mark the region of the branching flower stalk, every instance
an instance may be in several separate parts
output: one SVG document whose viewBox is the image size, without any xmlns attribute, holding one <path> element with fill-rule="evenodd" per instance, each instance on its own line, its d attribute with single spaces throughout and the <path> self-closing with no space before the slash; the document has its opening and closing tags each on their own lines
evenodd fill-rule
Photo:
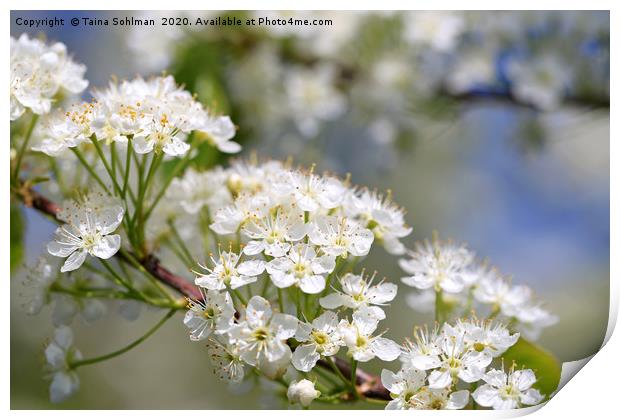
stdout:
<svg viewBox="0 0 620 420">
<path fill-rule="evenodd" d="M 54 305 L 55 336 L 45 353 L 51 375 L 50 396 L 57 403 L 79 390 L 78 368 L 112 359 L 142 344 L 178 311 L 186 310 L 183 321 L 192 341 L 205 343 L 216 377 L 235 384 L 257 375 L 285 386 L 289 402 L 306 408 L 315 401 L 332 404 L 365 401 L 384 404 L 389 409 L 513 408 L 537 404 L 545 398 L 537 389 L 535 372 L 527 368 L 495 369 L 504 354 L 523 335 L 531 337 L 556 321 L 524 286 L 514 286 L 478 260 L 467 247 L 436 239 L 407 248 L 403 241 L 413 230 L 405 223 L 405 211 L 387 195 L 351 185 L 350 180 L 277 161 L 235 160 L 228 166 L 200 170 L 191 163 L 202 138 L 223 153 L 236 153 L 242 148 L 232 140 L 236 129 L 230 118 L 208 110 L 169 76 L 110 83 L 107 89 L 93 91 L 93 102 L 75 104 L 64 110 L 34 109 L 31 101 L 18 99 L 26 114 L 42 115 L 11 141 L 18 152 L 13 165 L 12 196 L 55 220 L 59 225 L 47 248 L 53 259 L 42 258 L 27 275 L 28 312 L 35 313 L 47 304 Z M 70 325 L 76 315 L 89 320 L 100 317 L 108 301 L 121 301 L 127 318 L 136 318 L 140 305 L 166 309 L 165 316 L 142 336 L 117 351 L 86 359 L 74 347 Z M 364 258 L 377 246 L 400 258 L 404 284 L 435 295 L 436 327 L 415 330 L 412 339 L 394 341 L 380 324 L 390 320 L 389 304 L 397 298 L 398 285 L 363 269 Z M 75 179 L 75 188 L 53 188 L 60 170 L 54 169 L 49 181 L 33 186 L 50 159 L 60 164 L 71 162 L 85 171 L 86 179 Z M 401 362 L 401 370 L 370 374 L 362 366 L 374 359 Z M 19 60 L 41 61 L 43 56 L 23 57 L 17 50 L 12 56 L 12 84 L 22 84 Z M 82 67 L 67 60 L 75 78 L 82 76 Z M 165 175 L 160 171 L 165 161 L 173 161 L 172 171 Z M 11 42 L 16 47 L 33 41 L 25 36 Z M 21 169 L 27 147 L 35 153 L 26 157 L 28 170 Z M 48 46 L 38 44 L 44 54 Z"/>
</svg>

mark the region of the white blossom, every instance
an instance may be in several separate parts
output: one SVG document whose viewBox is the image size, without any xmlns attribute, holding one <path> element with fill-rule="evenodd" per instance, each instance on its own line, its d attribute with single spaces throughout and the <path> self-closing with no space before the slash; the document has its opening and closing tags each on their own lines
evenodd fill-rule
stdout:
<svg viewBox="0 0 620 420">
<path fill-rule="evenodd" d="M 322 65 L 315 69 L 294 68 L 288 69 L 284 81 L 287 105 L 290 109 L 299 130 L 306 137 L 313 137 L 317 135 L 322 122 L 335 120 L 345 112 L 347 103 L 346 97 L 335 88 L 334 81 L 336 74 L 336 69 L 328 65 Z"/>
<path fill-rule="evenodd" d="M 409 259 L 400 259 L 399 263 L 401 268 L 411 276 L 400 279 L 407 285 L 420 289 L 433 288 L 438 291 L 444 291 L 450 293 L 459 293 L 465 288 L 464 276 L 473 260 L 473 255 L 467 248 L 450 243 L 442 244 L 436 241 L 427 242 L 416 244 L 415 250 L 408 252 Z"/>
<path fill-rule="evenodd" d="M 113 206 L 104 211 L 98 212 L 86 207 L 78 207 L 67 216 L 67 223 L 56 229 L 54 241 L 50 242 L 47 247 L 49 253 L 59 257 L 68 257 L 61 268 L 61 272 L 77 270 L 83 263 L 88 254 L 103 259 L 109 259 L 119 250 L 121 243 L 121 236 L 113 233 L 122 221 L 124 210 L 121 206 Z"/>
<path fill-rule="evenodd" d="M 343 258 L 347 258 L 349 254 L 356 256 L 364 256 L 368 254 L 374 239 L 373 233 L 368 229 L 363 227 L 357 222 L 346 217 L 326 216 L 319 216 L 312 222 L 308 235 L 310 242 L 317 246 L 321 246 L 323 252 L 328 255 L 339 256 Z"/>
<path fill-rule="evenodd" d="M 214 290 L 209 290 L 205 291 L 200 287 L 201 299 L 196 300 L 188 299 L 188 309 L 183 322 L 190 331 L 190 339 L 194 341 L 204 340 L 213 333 L 221 333 L 227 331 L 233 325 L 235 309 L 234 309 L 231 298 L 228 292 L 220 293 Z"/>
<path fill-rule="evenodd" d="M 363 311 L 359 311 L 353 314 L 353 322 L 342 320 L 339 325 L 340 333 L 344 342 L 348 349 L 348 354 L 357 361 L 366 362 L 377 357 L 382 360 L 387 361 L 391 361 L 397 359 L 401 352 L 400 347 L 395 342 L 380 335 L 376 336 L 372 336 L 378 325 L 378 321 L 375 317 L 368 313 Z"/>
<path fill-rule="evenodd" d="M 356 310 L 365 309 L 370 313 L 378 320 L 385 319 L 385 314 L 383 310 L 380 306 L 385 305 L 396 297 L 397 291 L 397 285 L 387 282 L 382 281 L 375 285 L 372 284 L 374 279 L 374 273 L 370 278 L 366 278 L 363 272 L 360 276 L 352 273 L 348 273 L 338 280 L 341 286 L 341 291 L 336 291 L 320 299 L 321 306 L 327 309 L 335 309 L 339 307 L 344 307 Z"/>
<path fill-rule="evenodd" d="M 517 98 L 525 103 L 531 104 L 543 110 L 551 110 L 555 108 L 559 105 L 566 94 L 568 84 L 572 76 L 570 72 L 572 68 L 552 54 L 545 54 L 540 57 L 525 61 L 523 60 L 514 60 L 509 63 L 508 69 L 508 73 L 511 79 L 511 90 Z"/>
<path fill-rule="evenodd" d="M 291 247 L 291 248 L 286 256 L 273 259 L 266 264 L 266 270 L 270 274 L 272 282 L 279 288 L 285 288 L 294 285 L 298 285 L 303 292 L 310 294 L 316 294 L 322 292 L 325 287 L 325 274 L 331 273 L 335 268 L 335 257 L 327 255 L 317 256 L 316 252 L 313 247 L 303 243 L 299 243 Z"/>
<path fill-rule="evenodd" d="M 88 82 L 83 77 L 86 71 L 86 67 L 73 61 L 68 55 L 64 44 L 56 43 L 49 45 L 38 39 L 31 39 L 25 32 L 17 39 L 10 37 L 10 119 L 14 120 L 18 118 L 28 109 L 39 115 L 48 113 L 55 97 L 58 93 L 64 91 L 74 94 L 80 93 L 88 86 Z"/>
<path fill-rule="evenodd" d="M 303 211 L 316 212 L 320 209 L 324 209 L 329 210 L 337 207 L 341 204 L 345 192 L 345 188 L 341 181 L 333 177 L 316 175 L 312 172 L 306 173 L 299 171 L 287 172 L 287 175 L 278 181 L 275 187 L 279 194 L 292 194 L 298 207 Z"/>
<path fill-rule="evenodd" d="M 240 152 L 242 148 L 239 144 L 231 140 L 235 136 L 236 130 L 229 116 L 213 116 L 206 113 L 202 113 L 196 127 L 198 133 L 206 135 L 208 142 L 222 152 L 232 154 Z"/>
<path fill-rule="evenodd" d="M 400 356 L 403 368 L 410 369 L 429 370 L 438 367 L 439 356 L 442 352 L 441 342 L 444 336 L 439 333 L 437 326 L 433 329 L 415 327 L 413 341 L 407 341 Z"/>
<path fill-rule="evenodd" d="M 241 361 L 239 353 L 239 346 L 233 343 L 222 343 L 219 341 L 212 339 L 208 339 L 207 346 L 208 355 L 211 360 L 211 362 L 215 376 L 222 380 L 237 384 L 243 380 L 244 376 L 244 363 Z"/>
<path fill-rule="evenodd" d="M 456 336 L 443 333 L 444 335 L 440 341 L 440 347 L 442 351 L 439 356 L 434 358 L 435 363 L 431 364 L 429 359 L 429 366 L 435 369 L 429 375 L 428 379 L 429 387 L 435 389 L 442 389 L 448 387 L 459 378 L 465 382 L 470 383 L 478 381 L 482 376 L 486 367 L 491 363 L 492 357 L 486 353 L 480 352 L 473 352 L 468 349 L 465 343 L 463 335 Z"/>
<path fill-rule="evenodd" d="M 449 389 L 435 389 L 427 387 L 423 387 L 413 398 L 413 404 L 416 409 L 431 410 L 441 410 L 445 409 L 450 410 L 456 410 L 463 409 L 469 402 L 469 391 L 467 390 L 450 391 Z"/>
<path fill-rule="evenodd" d="M 504 371 L 493 369 L 484 374 L 482 378 L 486 383 L 480 386 L 474 391 L 472 395 L 474 399 L 480 406 L 487 407 L 491 407 L 497 410 L 503 410 L 519 408 L 526 406 L 536 405 L 542 401 L 544 397 L 540 392 L 531 386 L 536 382 L 536 377 L 533 371 L 529 369 L 514 371 L 507 375 Z"/>
<path fill-rule="evenodd" d="M 492 305 L 492 311 L 499 314 L 508 319 L 516 319 L 518 328 L 522 331 L 527 338 L 536 339 L 540 334 L 542 329 L 555 324 L 558 320 L 557 316 L 552 314 L 541 307 L 541 303 L 535 300 L 531 289 L 524 285 L 519 285 L 513 286 L 510 282 L 499 276 L 486 277 L 481 280 L 474 291 L 474 296 L 478 302 Z"/>
<path fill-rule="evenodd" d="M 198 172 L 191 168 L 184 173 L 182 178 L 176 178 L 172 181 L 168 190 L 170 192 L 167 197 L 178 202 L 185 211 L 190 214 L 197 214 L 203 207 L 214 208 L 219 208 L 232 202 L 232 198 L 224 183 L 225 173 L 220 169 L 202 172 Z"/>
<path fill-rule="evenodd" d="M 257 366 L 262 369 L 262 366 L 284 359 L 290 361 L 291 351 L 285 340 L 294 336 L 297 329 L 298 320 L 294 316 L 280 313 L 273 314 L 269 302 L 260 296 L 254 296 L 249 300 L 245 313 L 245 319 L 232 327 L 229 332 L 231 338 L 238 343 L 241 360 L 253 366 Z"/>
<path fill-rule="evenodd" d="M 397 206 L 392 202 L 389 194 L 385 197 L 372 191 L 364 190 L 359 194 L 350 194 L 345 207 L 345 211 L 351 216 L 360 218 L 368 229 L 372 231 L 377 241 L 384 246 L 389 253 L 395 255 L 399 255 L 404 254 L 406 250 L 400 239 L 410 234 L 413 228 L 407 226 L 404 220 L 405 213 L 403 209 Z"/>
<path fill-rule="evenodd" d="M 26 300 L 24 304 L 26 312 L 31 315 L 35 315 L 39 313 L 42 308 L 48 301 L 50 297 L 50 288 L 57 277 L 57 269 L 48 261 L 46 257 L 40 256 L 36 263 L 28 267 L 23 284 L 25 288 L 25 294 L 24 296 Z"/>
<path fill-rule="evenodd" d="M 270 214 L 262 218 L 248 221 L 241 229 L 242 233 L 251 239 L 246 245 L 242 251 L 247 255 L 255 255 L 263 252 L 267 255 L 273 257 L 283 257 L 291 247 L 291 242 L 300 241 L 306 234 L 306 226 L 303 218 L 303 214 L 293 210 L 285 209 L 280 207 Z"/>
<path fill-rule="evenodd" d="M 58 403 L 63 401 L 78 390 L 80 382 L 76 372 L 71 367 L 71 363 L 81 360 L 82 356 L 80 352 L 73 348 L 73 335 L 72 330 L 68 327 L 64 326 L 56 329 L 54 334 L 54 338 L 45 349 L 45 355 L 48 367 L 52 374 L 52 381 L 50 385 L 50 400 L 54 403 Z"/>
<path fill-rule="evenodd" d="M 396 373 L 384 368 L 381 373 L 381 381 L 384 387 L 389 390 L 393 399 L 385 407 L 386 410 L 399 410 L 413 408 L 413 399 L 417 392 L 425 385 L 426 379 L 426 372 L 413 368 L 403 369 Z"/>
<path fill-rule="evenodd" d="M 338 317 L 334 312 L 326 311 L 310 323 L 300 322 L 294 338 L 301 343 L 295 350 L 292 357 L 292 363 L 295 368 L 304 372 L 308 372 L 313 369 L 317 362 L 322 356 L 327 357 L 335 355 L 343 344 L 338 325 Z"/>
<path fill-rule="evenodd" d="M 87 140 L 91 134 L 90 129 L 90 107 L 87 105 L 83 107 L 74 109 L 66 113 L 61 110 L 51 113 L 38 124 L 33 137 L 39 140 L 30 149 L 41 152 L 53 157 L 61 156 L 67 149 L 75 147 Z"/>
<path fill-rule="evenodd" d="M 450 324 L 444 324 L 444 334 L 449 335 L 458 336 L 462 335 L 466 347 L 475 352 L 485 353 L 494 358 L 499 356 L 516 343 L 519 337 L 519 333 L 512 334 L 501 324 L 490 321 L 470 320 L 465 321 L 461 320 L 457 320 L 453 328 Z"/>
<path fill-rule="evenodd" d="M 250 283 L 256 282 L 257 276 L 264 271 L 264 261 L 258 260 L 252 260 L 240 262 L 240 255 L 231 251 L 225 252 L 220 251 L 217 260 L 212 254 L 210 257 L 214 268 L 210 268 L 202 265 L 199 266 L 207 272 L 205 273 L 196 272 L 197 276 L 195 280 L 195 284 L 206 289 L 213 290 L 222 290 L 228 287 L 235 289 Z"/>
<path fill-rule="evenodd" d="M 418 410 L 461 409 L 465 407 L 469 401 L 469 391 L 465 390 L 461 390 L 453 392 L 447 389 L 433 389 L 425 386 L 426 375 L 425 372 L 414 368 L 403 368 L 399 372 L 395 373 L 385 369 L 381 372 L 381 379 L 383 384 L 390 392 L 393 399 L 386 405 L 385 410 Z"/>
</svg>

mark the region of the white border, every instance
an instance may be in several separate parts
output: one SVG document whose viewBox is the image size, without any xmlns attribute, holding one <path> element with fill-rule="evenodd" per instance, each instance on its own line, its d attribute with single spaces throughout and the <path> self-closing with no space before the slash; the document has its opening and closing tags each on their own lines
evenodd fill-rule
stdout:
<svg viewBox="0 0 620 420">
<path fill-rule="evenodd" d="M 620 376 L 620 370 L 616 355 L 620 354 L 620 340 L 612 334 L 617 319 L 619 289 L 616 279 L 618 272 L 618 227 L 613 217 L 611 221 L 610 314 L 605 346 L 542 410 L 530 409 L 513 412 L 498 412 L 484 411 L 392 413 L 392 416 L 474 418 L 505 418 L 534 412 L 529 418 L 535 419 L 552 418 L 607 418 L 614 409 L 617 398 L 617 380 Z M 261 9 L 265 10 L 292 9 L 290 1 L 276 0 L 257 2 L 234 0 L 219 3 L 182 0 L 167 2 L 160 0 L 143 1 L 109 0 L 92 7 L 83 1 L 64 0 L 54 2 L 52 9 L 95 10 L 186 10 L 199 9 L 244 10 Z M 383 1 L 361 0 L 352 3 L 324 1 L 298 1 L 294 3 L 296 9 L 337 10 L 364 9 L 410 9 L 414 4 L 416 9 L 446 10 L 461 10 L 465 4 L 457 1 L 437 0 L 430 2 Z M 0 194 L 5 204 L 0 207 L 0 221 L 5 239 L 5 245 L 0 253 L 0 265 L 3 271 L 3 283 L 8 286 L 10 277 L 8 246 L 9 219 L 8 138 L 4 147 L 0 147 L 0 178 Z M 4 309 L 1 361 L 5 377 L 1 384 L 4 406 L 9 410 L 10 398 L 10 345 L 9 341 L 10 313 L 9 294 L 6 285 L 3 291 Z M 518 8 L 536 10 L 555 10 L 562 6 L 567 6 L 567 1 L 523 0 L 518 2 L 506 2 L 478 1 L 474 4 L 467 3 L 468 9 L 477 10 L 510 10 Z M 571 9 L 596 9 L 611 10 L 611 46 L 616 45 L 615 29 L 619 27 L 620 22 L 612 1 L 592 0 L 586 2 L 571 2 Z M 23 10 L 50 9 L 51 3 L 42 1 L 23 0 L 8 2 L 4 15 L 8 24 L 10 9 Z M 96 411 L 51 411 L 44 414 L 52 419 L 59 418 L 91 416 L 96 419 L 108 417 L 108 413 Z M 610 214 L 619 214 L 617 186 L 618 167 L 611 165 L 611 182 Z M 139 412 L 131 411 L 119 411 L 113 415 L 125 418 L 146 415 L 154 419 L 183 414 L 164 411 Z M 610 106 L 611 120 L 610 139 L 615 139 L 617 114 Z M 288 418 L 293 414 L 285 411 L 274 411 L 264 414 L 273 419 Z M 8 57 L 9 23 L 2 43 L 3 57 Z M 610 162 L 618 161 L 618 146 L 611 140 Z M 369 411 L 356 411 L 355 418 L 369 418 L 382 414 Z M 227 417 L 255 415 L 250 412 L 225 411 L 220 414 Z M 12 416 L 29 418 L 38 414 L 27 411 L 11 411 Z M 303 411 L 294 413 L 302 418 L 317 417 L 317 412 Z M 616 50 L 611 58 L 611 75 L 618 68 Z M 2 119 L 2 133 L 9 133 L 9 119 Z M 4 80 L 8 79 L 8 67 L 6 61 L 2 68 Z M 339 412 L 321 412 L 320 416 L 337 417 Z M 8 114 L 8 101 L 3 101 L 2 106 L 4 116 Z M 612 96 L 617 93 L 612 78 L 611 83 Z M 4 83 L 4 98 L 8 96 L 8 84 Z M 578 363 L 566 367 L 574 370 Z M 214 417 L 221 413 L 213 412 Z"/>
</svg>

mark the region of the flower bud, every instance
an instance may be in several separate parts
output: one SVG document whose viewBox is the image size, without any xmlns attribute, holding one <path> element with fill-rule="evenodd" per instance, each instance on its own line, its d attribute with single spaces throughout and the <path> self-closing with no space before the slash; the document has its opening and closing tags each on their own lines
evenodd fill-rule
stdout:
<svg viewBox="0 0 620 420">
<path fill-rule="evenodd" d="M 306 379 L 303 379 L 299 381 L 293 381 L 290 385 L 287 392 L 287 396 L 289 400 L 292 404 L 298 403 L 304 407 L 308 407 L 312 401 L 320 396 L 320 392 L 314 389 L 314 383 Z"/>
</svg>

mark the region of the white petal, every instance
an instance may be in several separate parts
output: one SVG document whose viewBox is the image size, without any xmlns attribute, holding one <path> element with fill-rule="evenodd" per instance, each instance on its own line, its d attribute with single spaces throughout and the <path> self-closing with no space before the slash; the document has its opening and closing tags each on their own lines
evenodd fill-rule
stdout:
<svg viewBox="0 0 620 420">
<path fill-rule="evenodd" d="M 308 344 L 306 345 L 302 345 L 297 347 L 294 352 L 292 358 L 292 363 L 295 368 L 300 371 L 305 372 L 309 372 L 316 364 L 320 357 L 319 353 L 316 350 L 316 345 L 312 344 Z"/>
<path fill-rule="evenodd" d="M 544 397 L 543 396 L 538 390 L 531 388 L 522 393 L 521 397 L 520 398 L 522 404 L 529 405 L 535 405 L 541 402 Z"/>
<path fill-rule="evenodd" d="M 499 395 L 498 390 L 489 385 L 485 384 L 476 389 L 473 393 L 472 396 L 476 403 L 484 407 L 490 407 L 494 405 L 496 399 L 499 399 Z"/>
<path fill-rule="evenodd" d="M 107 235 L 102 238 L 92 249 L 92 254 L 100 258 L 104 259 L 108 259 L 117 253 L 120 248 L 121 244 L 121 239 L 120 235 Z"/>
<path fill-rule="evenodd" d="M 534 373 L 531 369 L 524 369 L 526 370 L 515 371 L 511 376 L 512 381 L 517 387 L 521 392 L 531 387 L 536 381 L 536 377 Z"/>
<path fill-rule="evenodd" d="M 264 243 L 261 241 L 250 241 L 243 249 L 243 253 L 250 256 L 259 254 L 260 253 L 264 250 Z"/>
<path fill-rule="evenodd" d="M 378 337 L 370 342 L 370 347 L 375 355 L 380 359 L 386 361 L 391 361 L 397 359 L 401 353 L 400 346 L 393 341 L 382 337 Z"/>
<path fill-rule="evenodd" d="M 452 393 L 446 406 L 446 409 L 462 409 L 468 404 L 469 400 L 469 390 L 461 390 Z"/>
<path fill-rule="evenodd" d="M 246 261 L 238 265 L 237 270 L 240 274 L 247 276 L 256 276 L 262 273 L 265 269 L 265 265 L 264 261 L 260 260 L 249 260 L 251 261 Z"/>
<path fill-rule="evenodd" d="M 403 385 L 402 387 L 403 382 L 401 378 L 397 375 L 391 371 L 384 368 L 381 373 L 381 381 L 384 387 L 392 393 L 396 394 L 400 394 L 403 390 Z"/>
<path fill-rule="evenodd" d="M 384 282 L 376 286 L 371 287 L 369 291 L 368 290 L 369 301 L 374 304 L 381 304 L 386 303 L 392 301 L 395 297 L 397 293 L 397 285 L 388 282 Z"/>
<path fill-rule="evenodd" d="M 77 250 L 69 256 L 63 265 L 60 270 L 62 272 L 66 272 L 75 270 L 81 267 L 81 266 L 85 260 L 88 251 L 82 250 Z"/>
<path fill-rule="evenodd" d="M 67 372 L 61 371 L 54 374 L 53 379 L 50 385 L 50 399 L 52 403 L 59 403 L 65 400 L 79 389 L 79 378 L 75 372 Z"/>
<path fill-rule="evenodd" d="M 324 297 L 320 298 L 319 302 L 322 307 L 328 309 L 335 309 L 341 306 L 345 306 L 348 301 L 347 297 L 346 297 L 340 293 L 336 292 L 328 295 Z"/>
<path fill-rule="evenodd" d="M 249 301 L 246 310 L 246 318 L 251 327 L 262 326 L 270 319 L 272 315 L 272 311 L 269 302 L 265 299 L 259 296 L 253 296 Z"/>
<path fill-rule="evenodd" d="M 274 328 L 276 332 L 275 334 L 277 339 L 284 340 L 294 336 L 299 322 L 297 318 L 291 315 L 279 313 L 274 314 L 270 325 Z"/>
<path fill-rule="evenodd" d="M 316 294 L 322 292 L 325 288 L 325 277 L 318 275 L 310 276 L 302 278 L 300 282 L 300 287 L 303 292 L 310 294 Z"/>
<path fill-rule="evenodd" d="M 438 389 L 445 388 L 451 384 L 452 378 L 449 371 L 434 370 L 429 376 L 428 379 L 429 387 L 434 389 Z"/>
</svg>

